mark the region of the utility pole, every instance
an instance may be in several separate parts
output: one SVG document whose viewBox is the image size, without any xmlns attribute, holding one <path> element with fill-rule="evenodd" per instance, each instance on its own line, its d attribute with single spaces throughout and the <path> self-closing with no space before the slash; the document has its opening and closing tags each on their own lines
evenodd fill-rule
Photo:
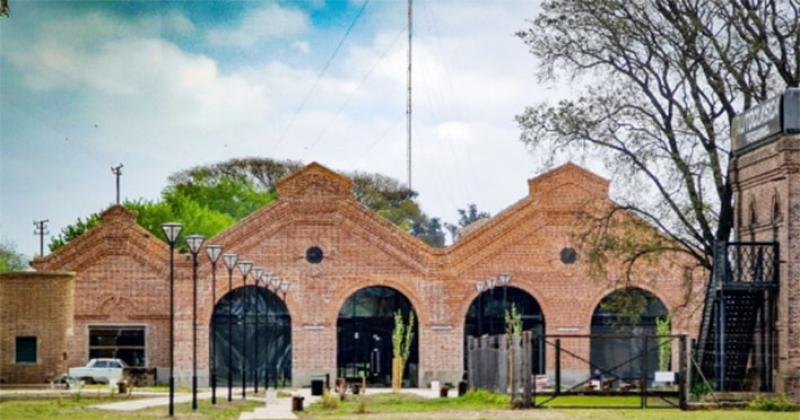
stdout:
<svg viewBox="0 0 800 420">
<path fill-rule="evenodd" d="M 412 45 L 413 23 L 413 0 L 408 0 L 407 6 L 408 14 L 408 58 L 407 81 L 407 108 L 406 112 L 407 116 L 407 182 L 410 191 L 412 188 Z"/>
<path fill-rule="evenodd" d="M 46 224 L 50 222 L 48 219 L 38 221 L 34 220 L 33 223 L 35 227 L 34 234 L 39 236 L 40 242 L 40 256 L 43 256 L 44 244 L 44 236 L 49 234 L 46 228 Z"/>
<path fill-rule="evenodd" d="M 123 166 L 122 162 L 119 165 L 115 167 L 111 167 L 112 174 L 113 173 L 116 177 L 116 204 L 119 205 L 120 203 L 120 177 L 122 173 L 121 170 Z"/>
</svg>

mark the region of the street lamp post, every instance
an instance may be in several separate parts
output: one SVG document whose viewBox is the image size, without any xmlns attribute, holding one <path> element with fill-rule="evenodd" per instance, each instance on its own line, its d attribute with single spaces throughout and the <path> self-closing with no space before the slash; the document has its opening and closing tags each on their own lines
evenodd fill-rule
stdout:
<svg viewBox="0 0 800 420">
<path fill-rule="evenodd" d="M 190 235 L 185 238 L 192 256 L 193 278 L 193 295 L 192 318 L 192 404 L 192 409 L 197 410 L 197 334 L 197 281 L 198 255 L 205 238 L 201 235 Z"/>
<path fill-rule="evenodd" d="M 264 368 L 265 373 L 264 378 L 265 393 L 269 388 L 269 381 L 270 351 L 271 338 L 270 333 L 270 322 L 269 315 L 270 311 L 269 304 L 269 293 L 267 293 L 267 298 L 265 302 L 266 333 L 265 334 L 266 338 L 264 354 L 265 354 L 264 359 L 265 359 Z M 270 280 L 272 276 L 269 272 L 264 272 L 262 275 L 260 280 L 262 281 L 267 292 L 270 292 Z"/>
<path fill-rule="evenodd" d="M 275 292 L 276 296 L 286 302 L 286 295 L 289 289 L 289 282 L 276 277 L 274 277 L 269 281 L 275 288 Z M 275 383 L 277 389 L 278 362 L 276 357 L 275 364 L 275 374 L 273 375 Z M 282 291 L 283 296 L 279 295 Z"/>
<path fill-rule="evenodd" d="M 231 253 L 227 253 L 223 255 L 223 260 L 225 265 L 228 270 L 229 277 L 228 288 L 228 305 L 227 326 L 228 350 L 227 377 L 228 393 L 227 398 L 228 402 L 232 402 L 232 389 L 233 377 L 232 372 L 233 368 L 232 357 L 233 352 L 232 345 L 232 294 L 232 276 L 238 260 L 238 255 Z"/>
<path fill-rule="evenodd" d="M 174 416 L 174 311 L 174 252 L 175 244 L 184 225 L 177 223 L 163 223 L 162 228 L 170 248 L 170 260 L 169 264 L 170 268 L 170 316 L 169 333 L 170 337 L 169 352 L 170 363 L 169 374 L 169 417 Z"/>
<path fill-rule="evenodd" d="M 210 342 L 211 348 L 210 379 L 212 391 L 212 405 L 216 405 L 216 325 L 213 316 L 213 309 L 212 309 L 211 330 L 211 338 Z M 223 248 L 219 245 L 207 245 L 206 248 L 207 254 L 211 262 L 212 272 L 212 283 L 211 287 L 212 297 L 212 308 L 216 306 L 216 265 L 222 253 Z"/>
<path fill-rule="evenodd" d="M 259 361 L 259 336 L 260 338 L 259 329 L 259 315 L 258 310 L 260 298 L 260 293 L 258 288 L 258 284 L 264 271 L 261 267 L 257 267 L 253 268 L 253 274 L 255 290 L 256 295 L 254 300 L 255 304 L 255 308 L 254 345 L 255 367 L 253 370 L 254 394 L 258 395 L 259 373 L 260 364 Z"/>
<path fill-rule="evenodd" d="M 247 316 L 247 298 L 246 279 L 252 268 L 253 263 L 249 261 L 240 261 L 238 264 L 239 269 L 243 277 L 243 287 L 242 294 L 243 292 L 242 323 L 242 361 L 241 365 L 242 385 L 242 398 L 246 399 L 246 375 L 247 353 L 247 330 L 246 326 Z"/>
</svg>

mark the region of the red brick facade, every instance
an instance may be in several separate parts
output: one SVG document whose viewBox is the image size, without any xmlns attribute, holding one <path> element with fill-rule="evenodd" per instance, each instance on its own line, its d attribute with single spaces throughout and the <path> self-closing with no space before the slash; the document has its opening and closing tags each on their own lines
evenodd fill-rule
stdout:
<svg viewBox="0 0 800 420">
<path fill-rule="evenodd" d="M 336 328 L 339 309 L 351 293 L 368 286 L 387 285 L 403 293 L 411 302 L 419 319 L 419 382 L 423 385 L 434 379 L 455 382 L 463 373 L 463 332 L 466 313 L 476 295 L 475 282 L 503 273 L 511 274 L 511 284 L 532 294 L 542 308 L 548 333 L 588 334 L 593 313 L 600 300 L 618 287 L 613 280 L 599 281 L 588 275 L 586 261 L 579 255 L 577 263 L 568 266 L 560 261 L 560 250 L 570 246 L 579 249 L 576 227 L 585 208 L 609 205 L 608 181 L 570 163 L 529 181 L 530 195 L 468 233 L 453 245 L 443 249 L 432 248 L 359 204 L 352 195 L 350 180 L 314 163 L 278 183 L 279 199 L 206 242 L 219 245 L 292 283 L 286 299 L 291 318 L 292 338 L 292 380 L 297 385 L 307 385 L 310 376 L 336 372 Z M 168 273 L 168 247 L 135 224 L 134 216 L 117 206 L 104 213 L 102 225 L 49 256 L 36 260 L 33 265 L 40 270 L 75 270 L 75 333 L 67 348 L 70 366 L 86 361 L 87 327 L 93 324 L 145 325 L 147 329 L 147 362 L 150 367 L 167 367 Z M 673 332 L 696 336 L 702 306 L 702 292 L 687 296 L 687 290 L 704 291 L 705 273 L 687 281 L 679 255 L 662 255 L 657 262 L 638 268 L 634 285 L 649 291 L 659 298 L 672 313 Z M 177 260 L 176 360 L 184 382 L 191 366 L 191 261 L 183 254 Z M 204 254 L 200 265 L 198 351 L 201 369 L 208 366 L 208 330 L 212 313 L 210 264 Z M 306 250 L 313 245 L 322 248 L 326 257 L 319 265 L 306 262 Z M 219 268 L 216 295 L 219 300 L 227 293 L 227 272 Z"/>
<path fill-rule="evenodd" d="M 776 379 L 777 391 L 790 393 L 796 401 L 800 398 L 800 217 L 800 136 L 787 136 L 743 154 L 732 161 L 731 174 L 734 181 L 736 209 L 735 220 L 737 239 L 741 241 L 778 241 L 780 245 L 780 283 L 776 326 L 778 333 L 777 355 L 778 375 Z"/>
</svg>

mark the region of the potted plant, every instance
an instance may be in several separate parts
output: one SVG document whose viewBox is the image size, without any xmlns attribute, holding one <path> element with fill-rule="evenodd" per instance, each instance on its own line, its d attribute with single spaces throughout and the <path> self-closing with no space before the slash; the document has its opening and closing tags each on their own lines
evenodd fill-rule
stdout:
<svg viewBox="0 0 800 420">
<path fill-rule="evenodd" d="M 446 382 L 440 389 L 440 397 L 443 398 L 447 398 L 449 394 L 449 389 L 453 388 L 453 384 L 449 382 Z"/>
<path fill-rule="evenodd" d="M 656 319 L 656 330 L 658 345 L 658 371 L 655 372 L 655 383 L 675 383 L 675 372 L 670 370 L 670 366 L 672 347 L 672 341 L 670 336 L 671 330 L 669 317 Z"/>
<path fill-rule="evenodd" d="M 392 388 L 394 392 L 398 392 L 402 385 L 405 364 L 409 357 L 414 334 L 413 329 L 415 320 L 415 316 L 413 311 L 409 313 L 408 323 L 404 322 L 402 314 L 399 309 L 394 315 L 395 321 L 395 326 L 392 335 L 392 348 L 393 352 L 392 367 Z"/>
</svg>

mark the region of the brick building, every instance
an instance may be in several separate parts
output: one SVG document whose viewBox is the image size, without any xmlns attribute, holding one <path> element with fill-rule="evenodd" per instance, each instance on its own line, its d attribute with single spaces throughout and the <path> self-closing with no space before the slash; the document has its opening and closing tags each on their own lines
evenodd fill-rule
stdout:
<svg viewBox="0 0 800 420">
<path fill-rule="evenodd" d="M 529 180 L 529 194 L 497 215 L 464 233 L 456 243 L 444 249 L 433 249 L 358 203 L 352 195 L 350 180 L 314 162 L 278 183 L 279 198 L 206 242 L 216 244 L 291 284 L 285 295 L 254 287 L 250 277 L 244 289 L 238 270 L 231 277 L 220 260 L 216 272 L 216 288 L 212 291 L 212 268 L 204 252 L 199 261 L 198 353 L 201 382 L 207 381 L 211 331 L 216 331 L 218 374 L 224 383 L 228 354 L 239 359 L 244 348 L 253 364 L 266 352 L 259 373 L 306 386 L 315 375 L 354 376 L 361 370 L 377 383 L 382 383 L 390 353 L 391 316 L 397 309 L 417 316 L 416 338 L 408 368 L 410 384 L 425 385 L 434 379 L 456 383 L 464 373 L 464 335 L 502 330 L 495 303 L 501 297 L 520 304 L 527 325 L 550 334 L 590 334 L 602 300 L 622 288 L 613 278 L 620 265 L 610 260 L 608 279 L 600 280 L 591 274 L 578 237 L 586 215 L 609 206 L 608 181 L 571 163 Z M 136 364 L 159 368 L 162 380 L 168 361 L 169 247 L 136 224 L 134 215 L 116 205 L 102 215 L 102 224 L 48 256 L 31 263 L 41 273 L 56 271 L 74 271 L 74 295 L 67 293 L 56 299 L 72 312 L 72 325 L 63 348 L 68 366 L 79 365 L 91 357 L 115 355 Z M 628 290 L 636 290 L 670 315 L 672 332 L 696 336 L 703 293 L 706 273 L 687 276 L 681 255 L 662 254 L 655 260 L 637 265 Z M 190 255 L 176 255 L 176 359 L 179 381 L 186 382 L 191 375 L 192 335 L 192 265 Z M 507 288 L 479 289 L 475 285 L 489 278 L 510 278 Z M 551 350 L 542 350 L 537 370 L 549 372 L 552 364 Z M 245 336 L 237 318 L 249 306 L 248 326 L 258 323 Z M 588 359 L 592 344 L 587 339 L 579 355 Z M 4 369 L 7 382 L 26 380 Z M 5 344 L 2 357 L 5 361 L 13 351 Z"/>
</svg>

